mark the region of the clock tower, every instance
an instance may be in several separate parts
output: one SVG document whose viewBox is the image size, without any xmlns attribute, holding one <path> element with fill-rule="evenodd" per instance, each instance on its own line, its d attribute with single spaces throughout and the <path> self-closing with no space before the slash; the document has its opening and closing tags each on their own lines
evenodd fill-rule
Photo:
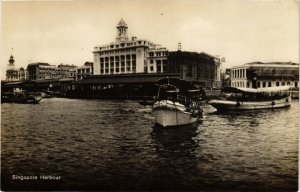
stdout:
<svg viewBox="0 0 300 192">
<path fill-rule="evenodd" d="M 127 25 L 123 19 L 121 19 L 117 25 L 117 31 L 118 33 L 116 39 L 118 41 L 126 41 L 128 40 L 127 29 L 128 28 Z"/>
</svg>

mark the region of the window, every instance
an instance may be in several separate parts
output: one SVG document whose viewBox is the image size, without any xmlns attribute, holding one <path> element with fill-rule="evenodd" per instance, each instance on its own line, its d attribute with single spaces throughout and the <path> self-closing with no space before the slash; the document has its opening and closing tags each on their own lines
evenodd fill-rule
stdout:
<svg viewBox="0 0 300 192">
<path fill-rule="evenodd" d="M 276 85 L 277 86 L 279 86 L 279 82 L 277 80 Z"/>
<path fill-rule="evenodd" d="M 268 87 L 271 87 L 271 82 L 268 82 Z"/>
<path fill-rule="evenodd" d="M 266 87 L 266 82 L 263 82 L 262 85 L 264 87 Z"/>
<path fill-rule="evenodd" d="M 153 66 L 150 66 L 150 71 L 153 71 Z"/>
<path fill-rule="evenodd" d="M 287 82 L 287 85 L 290 85 L 290 82 Z"/>
<path fill-rule="evenodd" d="M 247 84 L 247 88 L 249 88 L 250 87 L 249 82 L 248 80 L 246 86 Z"/>
<path fill-rule="evenodd" d="M 157 72 L 159 72 L 160 74 L 161 70 L 161 65 L 157 65 Z"/>
<path fill-rule="evenodd" d="M 282 82 L 281 85 L 284 86 L 285 84 L 285 82 Z"/>
<path fill-rule="evenodd" d="M 150 60 L 150 64 L 153 64 L 153 60 Z"/>
<path fill-rule="evenodd" d="M 163 71 L 161 72 L 166 72 L 167 70 L 167 66 L 165 65 L 163 65 Z"/>
<path fill-rule="evenodd" d="M 257 87 L 260 88 L 260 82 L 257 82 Z"/>
<path fill-rule="evenodd" d="M 186 75 L 191 77 L 192 75 L 192 65 L 188 65 L 187 75 L 186 73 Z"/>
<path fill-rule="evenodd" d="M 160 65 L 162 63 L 160 62 L 162 61 L 158 60 L 156 61 L 157 65 Z"/>
<path fill-rule="evenodd" d="M 294 83 L 295 87 L 298 87 L 298 82 L 296 82 Z"/>
</svg>

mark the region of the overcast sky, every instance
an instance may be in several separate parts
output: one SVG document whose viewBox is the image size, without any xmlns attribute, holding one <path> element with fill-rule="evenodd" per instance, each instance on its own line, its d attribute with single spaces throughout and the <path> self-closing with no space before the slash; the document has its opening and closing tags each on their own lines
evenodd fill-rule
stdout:
<svg viewBox="0 0 300 192">
<path fill-rule="evenodd" d="M 81 66 L 86 61 L 93 61 L 93 47 L 113 42 L 117 34 L 116 25 L 122 17 L 127 24 L 129 37 L 135 36 L 160 44 L 170 50 L 177 50 L 177 43 L 181 42 L 182 50 L 187 51 L 205 52 L 212 55 L 219 55 L 227 59 L 223 67 L 228 67 L 254 61 L 270 62 L 275 61 L 290 61 L 299 63 L 299 1 L 295 0 L 194 0 L 125 0 L 119 1 L 104 0 L 87 2 L 79 1 L 33 2 L 28 1 L 2 2 L 2 57 L 2 70 L 1 79 L 5 79 L 5 71 L 11 53 L 15 58 L 16 67 L 26 67 L 29 62 L 45 62 L 56 65 L 61 63 Z"/>
</svg>

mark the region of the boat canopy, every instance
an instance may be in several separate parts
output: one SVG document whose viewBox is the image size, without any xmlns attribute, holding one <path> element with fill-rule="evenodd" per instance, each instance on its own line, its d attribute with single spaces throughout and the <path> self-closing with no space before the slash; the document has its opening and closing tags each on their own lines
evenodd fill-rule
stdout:
<svg viewBox="0 0 300 192">
<path fill-rule="evenodd" d="M 266 93 L 275 92 L 286 91 L 290 90 L 291 87 L 289 86 L 279 86 L 277 87 L 273 87 L 257 88 L 258 89 L 252 88 L 241 88 L 231 87 L 227 87 L 223 88 L 223 92 L 241 93 Z"/>
<path fill-rule="evenodd" d="M 169 84 L 174 85 L 178 90 L 179 88 L 179 92 L 193 92 L 197 90 L 198 92 L 197 88 L 190 83 L 186 81 L 175 78 L 170 78 L 168 77 L 166 78 L 161 79 L 157 82 L 161 85 Z"/>
</svg>

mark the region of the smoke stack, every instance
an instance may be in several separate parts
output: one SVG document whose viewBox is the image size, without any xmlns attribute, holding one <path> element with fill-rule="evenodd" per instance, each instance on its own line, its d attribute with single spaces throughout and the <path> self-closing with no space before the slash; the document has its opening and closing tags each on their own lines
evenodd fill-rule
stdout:
<svg viewBox="0 0 300 192">
<path fill-rule="evenodd" d="M 178 46 L 178 51 L 181 51 L 181 43 L 179 41 Z"/>
</svg>

